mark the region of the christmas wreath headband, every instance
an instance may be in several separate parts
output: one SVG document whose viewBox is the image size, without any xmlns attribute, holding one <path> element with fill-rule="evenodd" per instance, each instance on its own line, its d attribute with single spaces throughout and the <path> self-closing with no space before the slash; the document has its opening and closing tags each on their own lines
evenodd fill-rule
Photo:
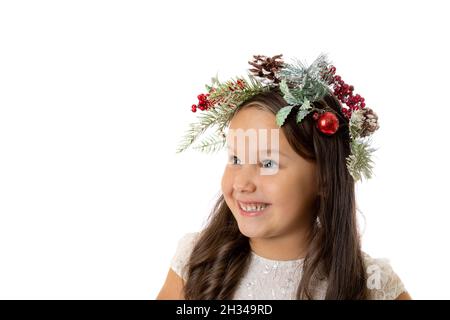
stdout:
<svg viewBox="0 0 450 320">
<path fill-rule="evenodd" d="M 325 135 L 332 135 L 336 133 L 340 125 L 338 116 L 335 111 L 330 108 L 317 108 L 311 103 L 321 99 L 327 94 L 334 95 L 341 103 L 342 114 L 348 119 L 351 152 L 346 161 L 347 168 L 355 181 L 361 180 L 363 176 L 367 179 L 372 177 L 373 162 L 370 158 L 375 149 L 370 147 L 371 141 L 369 136 L 379 128 L 378 117 L 373 110 L 365 106 L 365 99 L 358 94 L 353 94 L 354 87 L 345 83 L 336 72 L 336 68 L 328 62 L 326 54 L 321 54 L 311 65 L 306 66 L 296 59 L 291 63 L 285 63 L 282 59 L 282 54 L 271 57 L 260 55 L 253 55 L 253 61 L 248 61 L 252 67 L 246 78 L 240 77 L 223 82 L 219 81 L 217 75 L 211 79 L 211 85 L 206 85 L 207 94 L 198 94 L 198 103 L 191 106 L 191 112 L 203 111 L 198 115 L 197 122 L 191 124 L 176 152 L 181 152 L 185 150 L 210 128 L 216 127 L 214 131 L 199 142 L 192 148 L 205 152 L 211 152 L 218 151 L 226 145 L 226 136 L 224 132 L 237 108 L 249 99 L 257 94 L 270 91 L 273 87 L 278 87 L 282 93 L 287 105 L 279 110 L 276 115 L 276 124 L 281 127 L 290 113 L 296 109 L 296 120 L 299 124 L 308 114 L 312 112 L 318 130 Z"/>
</svg>

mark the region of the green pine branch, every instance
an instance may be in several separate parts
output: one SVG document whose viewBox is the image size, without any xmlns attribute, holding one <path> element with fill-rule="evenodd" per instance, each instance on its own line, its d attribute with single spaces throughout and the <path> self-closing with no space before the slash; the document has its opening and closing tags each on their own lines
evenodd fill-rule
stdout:
<svg viewBox="0 0 450 320">
<path fill-rule="evenodd" d="M 179 153 L 185 150 L 192 144 L 209 128 L 219 124 L 219 127 L 224 124 L 228 123 L 230 115 L 232 114 L 232 110 L 227 106 L 223 105 L 218 105 L 206 111 L 200 113 L 196 122 L 190 124 L 188 129 L 181 141 L 176 152 Z"/>
<path fill-rule="evenodd" d="M 290 83 L 297 87 L 303 87 L 305 83 L 304 83 L 307 77 L 315 81 L 323 82 L 321 74 L 325 71 L 329 63 L 326 54 L 320 54 L 314 61 L 310 66 L 306 67 L 300 60 L 296 59 L 293 60 L 293 64 L 285 63 L 283 67 L 279 73 L 279 78 L 289 80 Z"/>
<path fill-rule="evenodd" d="M 292 64 L 285 63 L 283 69 L 279 72 L 279 76 L 282 80 L 280 84 L 280 89 L 282 89 L 285 94 L 284 98 L 300 102 L 306 99 L 310 101 L 316 101 L 322 98 L 325 94 L 330 92 L 328 85 L 322 78 L 322 73 L 325 72 L 328 64 L 327 58 L 325 54 L 321 54 L 308 68 L 298 59 Z M 294 89 L 287 90 L 288 85 Z M 291 101 L 287 103 L 294 104 Z"/>
<path fill-rule="evenodd" d="M 204 138 L 196 145 L 192 147 L 194 149 L 198 151 L 209 153 L 217 152 L 218 151 L 224 147 L 225 147 L 226 143 L 226 137 L 222 136 L 220 132 L 216 132 Z"/>
<path fill-rule="evenodd" d="M 247 79 L 240 77 L 235 78 L 222 83 L 218 80 L 217 76 L 212 79 L 212 85 L 205 87 L 210 91 L 208 100 L 212 101 L 214 105 L 205 111 L 201 111 L 196 122 L 190 124 L 189 128 L 179 144 L 177 151 L 179 153 L 185 150 L 191 145 L 210 127 L 217 127 L 217 132 L 223 132 L 235 111 L 242 103 L 257 94 L 269 90 L 268 86 L 264 86 L 255 78 L 249 74 Z M 236 86 L 236 81 L 239 79 L 244 82 L 243 88 Z M 208 150 L 207 145 L 202 147 L 201 143 L 199 150 Z M 212 93 L 211 88 L 215 88 Z M 234 89 L 232 91 L 230 87 Z"/>
<path fill-rule="evenodd" d="M 352 140 L 360 138 L 362 129 L 362 127 L 364 120 L 363 111 L 361 110 L 356 110 L 352 112 L 351 117 L 349 123 L 350 135 Z"/>
<path fill-rule="evenodd" d="M 355 181 L 362 180 L 362 178 L 370 179 L 372 176 L 373 164 L 374 164 L 371 158 L 372 154 L 376 149 L 370 148 L 370 141 L 368 140 L 357 139 L 350 142 L 351 154 L 347 158 L 347 167 L 350 173 Z"/>
<path fill-rule="evenodd" d="M 240 77 L 233 78 L 229 80 L 222 83 L 216 78 L 214 80 L 213 85 L 208 88 L 215 88 L 214 92 L 210 92 L 209 100 L 214 101 L 222 105 L 229 105 L 232 107 L 236 107 L 246 100 L 259 93 L 264 91 L 268 91 L 268 88 L 261 83 L 254 77 L 250 74 L 249 74 L 247 79 Z M 245 87 L 241 88 L 235 83 L 239 80 L 243 81 Z M 235 88 L 231 91 L 230 87 Z"/>
</svg>

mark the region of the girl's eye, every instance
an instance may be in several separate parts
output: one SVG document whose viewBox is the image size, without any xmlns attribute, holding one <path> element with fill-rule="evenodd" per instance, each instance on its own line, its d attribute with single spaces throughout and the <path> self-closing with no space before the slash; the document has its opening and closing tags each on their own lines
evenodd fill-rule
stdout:
<svg viewBox="0 0 450 320">
<path fill-rule="evenodd" d="M 273 168 L 278 165 L 277 164 L 275 161 L 271 160 L 264 160 L 263 162 L 262 160 L 263 166 L 264 168 L 268 168 L 269 169 Z"/>
<path fill-rule="evenodd" d="M 272 160 L 264 160 L 263 162 L 262 160 L 263 167 L 266 168 L 271 169 L 279 165 L 274 161 Z M 241 163 L 240 159 L 236 156 L 230 156 L 229 159 L 229 163 L 230 161 L 232 165 L 236 165 L 241 164 Z"/>
<path fill-rule="evenodd" d="M 229 159 L 229 160 L 233 165 L 235 164 L 239 164 L 235 162 L 235 160 L 240 162 L 240 160 L 236 157 L 238 156 L 231 156 Z"/>
</svg>

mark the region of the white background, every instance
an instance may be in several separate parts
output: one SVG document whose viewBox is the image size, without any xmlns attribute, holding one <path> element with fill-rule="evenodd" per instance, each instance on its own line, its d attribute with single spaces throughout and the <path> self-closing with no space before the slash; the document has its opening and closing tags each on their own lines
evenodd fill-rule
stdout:
<svg viewBox="0 0 450 320">
<path fill-rule="evenodd" d="M 185 233 L 200 230 L 220 189 L 220 181 L 226 159 L 224 152 L 213 156 L 190 151 L 175 155 L 175 149 L 189 122 L 195 120 L 190 107 L 217 71 L 221 80 L 246 74 L 252 54 L 273 55 L 283 53 L 286 60 L 295 57 L 309 63 L 321 52 L 327 53 L 344 80 L 353 85 L 379 115 L 381 128 L 374 137 L 377 148 L 375 178 L 357 185 L 358 205 L 363 214 L 363 249 L 373 256 L 388 258 L 415 299 L 448 298 L 450 261 L 447 247 L 450 242 L 448 196 L 448 173 L 449 63 L 448 31 L 450 27 L 445 1 L 221 1 L 0 1 L 0 299 L 154 299 L 162 286 L 179 238 Z"/>
</svg>

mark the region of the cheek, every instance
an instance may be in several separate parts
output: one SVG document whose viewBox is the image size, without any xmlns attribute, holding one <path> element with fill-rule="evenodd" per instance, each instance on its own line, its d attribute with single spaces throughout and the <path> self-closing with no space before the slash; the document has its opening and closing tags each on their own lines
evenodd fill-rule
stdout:
<svg viewBox="0 0 450 320">
<path fill-rule="evenodd" d="M 276 181 L 273 181 L 265 184 L 266 188 L 265 189 L 267 193 L 280 210 L 286 213 L 290 212 L 294 213 L 304 209 L 305 207 L 309 206 L 309 199 L 315 195 L 315 189 L 312 182 L 309 178 L 298 174 L 292 173 L 277 177 Z"/>
<path fill-rule="evenodd" d="M 223 195 L 228 204 L 231 197 L 232 193 L 232 186 L 233 188 L 232 179 L 232 175 L 226 167 L 225 169 L 222 177 L 221 184 L 222 193 Z"/>
<path fill-rule="evenodd" d="M 226 203 L 234 215 L 236 209 L 234 204 L 233 195 L 233 174 L 229 168 L 226 168 L 224 171 L 221 182 L 221 187 L 223 196 Z"/>
</svg>

